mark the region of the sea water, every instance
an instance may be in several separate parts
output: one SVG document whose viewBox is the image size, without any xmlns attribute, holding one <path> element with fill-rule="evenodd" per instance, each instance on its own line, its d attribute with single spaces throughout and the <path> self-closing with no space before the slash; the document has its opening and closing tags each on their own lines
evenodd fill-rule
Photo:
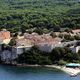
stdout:
<svg viewBox="0 0 80 80">
<path fill-rule="evenodd" d="M 25 67 L 19 67 L 7 66 L 3 65 L 5 66 L 0 66 L 0 80 L 80 80 L 80 75 L 78 74 L 77 76 L 73 77 L 71 77 L 67 74 L 66 73 L 56 69 L 51 68 L 37 67 L 29 67 L 23 68 Z"/>
</svg>

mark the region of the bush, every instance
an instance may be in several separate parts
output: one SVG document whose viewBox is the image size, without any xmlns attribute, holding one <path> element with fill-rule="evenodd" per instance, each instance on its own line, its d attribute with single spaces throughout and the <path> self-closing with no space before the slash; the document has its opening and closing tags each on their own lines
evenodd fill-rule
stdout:
<svg viewBox="0 0 80 80">
<path fill-rule="evenodd" d="M 9 43 L 10 46 L 12 46 L 16 45 L 16 41 L 14 37 L 12 40 L 11 38 L 11 41 Z"/>
<path fill-rule="evenodd" d="M 58 64 L 61 65 L 65 65 L 67 62 L 63 60 L 59 60 Z"/>
</svg>

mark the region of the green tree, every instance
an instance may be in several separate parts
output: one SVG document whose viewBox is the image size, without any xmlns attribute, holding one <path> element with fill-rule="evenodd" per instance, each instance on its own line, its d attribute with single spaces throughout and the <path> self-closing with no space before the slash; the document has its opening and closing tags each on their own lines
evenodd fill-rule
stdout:
<svg viewBox="0 0 80 80">
<path fill-rule="evenodd" d="M 15 38 L 12 38 L 10 42 L 9 43 L 10 46 L 12 46 L 16 45 L 16 41 Z"/>
<path fill-rule="evenodd" d="M 49 58 L 46 54 L 44 56 L 44 53 L 37 48 L 39 47 L 34 46 L 29 50 L 20 55 L 19 56 L 17 60 L 18 63 L 22 63 L 31 64 L 41 64 L 39 65 L 51 64 L 51 60 Z"/>
<path fill-rule="evenodd" d="M 50 36 L 51 36 L 54 38 L 58 36 L 53 32 L 51 32 Z"/>
</svg>

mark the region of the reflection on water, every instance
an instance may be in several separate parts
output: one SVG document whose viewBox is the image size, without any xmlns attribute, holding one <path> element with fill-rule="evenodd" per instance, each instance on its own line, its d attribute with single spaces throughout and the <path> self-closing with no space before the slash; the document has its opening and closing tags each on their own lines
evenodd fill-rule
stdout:
<svg viewBox="0 0 80 80">
<path fill-rule="evenodd" d="M 35 68 L 36 67 L 32 68 L 31 67 L 29 68 L 30 67 L 24 68 L 19 67 L 5 66 L 0 66 L 0 80 L 80 80 L 80 75 L 79 75 L 75 77 L 71 77 L 65 73 L 56 69 L 48 68 L 37 67 Z"/>
</svg>

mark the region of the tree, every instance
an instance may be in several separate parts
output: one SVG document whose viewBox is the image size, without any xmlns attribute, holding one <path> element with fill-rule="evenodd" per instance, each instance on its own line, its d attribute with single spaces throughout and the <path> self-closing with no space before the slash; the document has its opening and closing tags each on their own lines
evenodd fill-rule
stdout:
<svg viewBox="0 0 80 80">
<path fill-rule="evenodd" d="M 67 62 L 63 60 L 59 60 L 58 64 L 61 65 L 66 65 Z"/>
<path fill-rule="evenodd" d="M 58 36 L 53 32 L 51 32 L 50 36 L 51 36 L 54 38 Z"/>
<path fill-rule="evenodd" d="M 78 35 L 74 36 L 74 37 L 76 40 L 80 40 L 80 36 Z"/>
<path fill-rule="evenodd" d="M 74 37 L 70 35 L 64 35 L 65 40 L 68 40 L 73 41 L 74 39 Z"/>
<path fill-rule="evenodd" d="M 54 49 L 53 49 L 50 55 L 50 57 L 53 62 L 58 61 L 61 59 L 61 55 L 60 48 L 56 48 Z"/>
<path fill-rule="evenodd" d="M 16 45 L 16 41 L 15 38 L 12 38 L 9 43 L 10 46 L 12 46 Z"/>
<path fill-rule="evenodd" d="M 37 48 L 39 47 L 34 46 L 29 50 L 18 56 L 20 57 L 17 58 L 17 62 L 20 63 L 33 64 L 41 64 L 39 65 L 51 64 L 51 60 L 48 58 L 50 57 L 45 54 L 44 56 L 44 53 Z"/>
<path fill-rule="evenodd" d="M 64 30 L 67 32 L 68 33 L 72 31 L 72 30 L 68 28 Z"/>
<path fill-rule="evenodd" d="M 55 32 L 59 32 L 60 30 L 60 26 L 54 26 L 54 30 Z"/>
<path fill-rule="evenodd" d="M 39 28 L 37 28 L 33 31 L 35 32 L 39 34 L 39 35 L 43 34 L 43 29 Z"/>
</svg>

